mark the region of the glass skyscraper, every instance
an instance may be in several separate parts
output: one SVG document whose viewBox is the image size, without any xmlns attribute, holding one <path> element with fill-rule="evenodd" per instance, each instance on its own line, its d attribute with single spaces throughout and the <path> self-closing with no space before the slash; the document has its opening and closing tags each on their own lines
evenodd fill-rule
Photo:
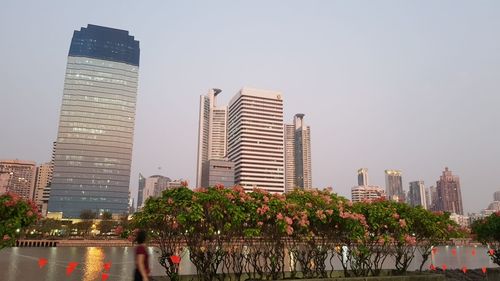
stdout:
<svg viewBox="0 0 500 281">
<path fill-rule="evenodd" d="M 140 48 L 138 41 L 126 31 L 93 25 L 89 25 L 74 32 L 68 56 L 56 148 L 54 154 L 54 171 L 48 210 L 52 212 L 63 212 L 63 217 L 78 217 L 82 210 L 89 209 L 98 213 L 106 211 L 116 214 L 127 213 L 131 163 L 137 92 Z"/>
</svg>

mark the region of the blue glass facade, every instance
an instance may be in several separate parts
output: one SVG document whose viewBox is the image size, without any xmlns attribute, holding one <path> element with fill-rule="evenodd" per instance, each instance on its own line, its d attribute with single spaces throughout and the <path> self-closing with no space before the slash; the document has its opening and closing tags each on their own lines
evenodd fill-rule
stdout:
<svg viewBox="0 0 500 281">
<path fill-rule="evenodd" d="M 139 41 L 133 39 L 135 38 L 129 35 L 128 31 L 93 25 L 89 24 L 86 28 L 82 27 L 80 31 L 75 31 L 72 40 L 69 52 L 69 56 L 73 56 L 93 58 L 124 63 L 132 65 L 139 66 L 140 50 L 139 45 Z"/>
<path fill-rule="evenodd" d="M 138 80 L 139 43 L 126 31 L 90 25 L 80 31 L 76 31 L 72 41 L 67 63 L 57 140 L 54 156 L 54 171 L 48 210 L 52 212 L 63 212 L 63 217 L 78 217 L 82 210 L 89 209 L 97 213 L 110 212 L 114 214 L 128 213 L 128 200 Z"/>
</svg>

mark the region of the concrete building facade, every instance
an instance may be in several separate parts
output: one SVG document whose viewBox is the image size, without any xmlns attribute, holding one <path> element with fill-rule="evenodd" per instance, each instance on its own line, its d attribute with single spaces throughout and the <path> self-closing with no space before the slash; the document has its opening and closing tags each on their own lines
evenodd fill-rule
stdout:
<svg viewBox="0 0 500 281">
<path fill-rule="evenodd" d="M 351 196 L 352 202 L 359 202 L 367 200 L 373 200 L 383 198 L 387 197 L 386 196 L 384 189 L 378 186 L 372 186 L 367 185 L 363 186 L 356 186 L 351 188 Z"/>
<path fill-rule="evenodd" d="M 444 211 L 461 215 L 464 215 L 459 177 L 455 175 L 454 176 L 447 166 L 437 182 L 437 204 L 436 211 Z"/>
<path fill-rule="evenodd" d="M 305 125 L 304 120 L 304 114 L 296 114 L 294 118 L 293 124 L 285 124 L 284 134 L 285 138 L 284 142 L 285 146 L 285 189 L 287 192 L 292 190 L 295 188 L 308 189 L 312 188 L 311 146 L 310 137 L 310 127 Z"/>
<path fill-rule="evenodd" d="M 402 172 L 399 170 L 385 170 L 385 174 L 386 192 L 388 199 L 400 202 L 405 202 L 405 194 L 402 183 Z"/>
<path fill-rule="evenodd" d="M 235 163 L 235 184 L 242 186 L 246 191 L 250 191 L 255 187 L 263 189 L 273 193 L 285 193 L 284 150 L 283 100 L 281 93 L 273 91 L 244 88 L 231 99 L 228 108 L 228 159 Z"/>
<path fill-rule="evenodd" d="M 110 212 L 114 214 L 123 214 L 128 212 L 128 198 L 138 82 L 140 43 L 129 35 L 128 31 L 93 25 L 89 25 L 74 32 L 68 55 L 54 163 L 54 169 L 49 206 L 49 212 L 63 212 L 63 217 L 77 218 L 82 210 L 89 209 L 97 213 Z"/>
<path fill-rule="evenodd" d="M 34 201 L 37 206 L 39 211 L 40 211 L 42 216 L 45 217 L 47 213 L 48 202 L 50 194 L 50 185 L 52 180 L 53 170 L 53 162 L 49 162 L 40 165 L 37 167 L 35 187 L 34 197 Z"/>
<path fill-rule="evenodd" d="M 0 160 L 0 190 L 2 193 L 9 192 L 15 193 L 21 197 L 26 200 L 33 200 L 34 194 L 34 190 L 36 178 L 36 163 L 32 161 L 26 161 L 20 160 L 14 159 L 16 160 Z"/>
<path fill-rule="evenodd" d="M 198 139 L 197 177 L 196 183 L 198 187 L 208 187 L 203 185 L 203 179 L 209 177 L 203 173 L 203 164 L 210 160 L 222 160 L 226 158 L 227 150 L 227 106 L 217 106 L 217 96 L 221 93 L 221 89 L 211 89 L 207 95 L 200 96 L 199 126 Z"/>
<path fill-rule="evenodd" d="M 366 168 L 362 168 L 358 169 L 358 186 L 365 186 L 369 185 L 368 174 L 368 169 Z"/>
<path fill-rule="evenodd" d="M 225 187 L 233 187 L 235 183 L 234 180 L 234 162 L 226 160 L 221 160 L 211 159 L 213 160 L 208 160 L 203 163 L 203 167 L 201 187 L 212 187 L 218 184 L 221 184 Z"/>
<path fill-rule="evenodd" d="M 423 181 L 414 181 L 409 183 L 408 202 L 411 206 L 415 207 L 417 206 L 421 206 L 425 209 L 427 209 L 426 189 Z"/>
</svg>

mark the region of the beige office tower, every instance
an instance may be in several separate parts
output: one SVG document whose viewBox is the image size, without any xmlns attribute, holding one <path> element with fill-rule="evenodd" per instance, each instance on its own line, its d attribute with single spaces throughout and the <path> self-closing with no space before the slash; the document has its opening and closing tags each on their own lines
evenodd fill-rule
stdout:
<svg viewBox="0 0 500 281">
<path fill-rule="evenodd" d="M 285 125 L 285 191 L 287 192 L 291 191 L 295 188 L 307 189 L 312 188 L 311 156 L 310 133 L 310 127 L 305 125 L 303 119 L 305 114 L 296 114 L 294 118 L 294 124 L 289 125 Z"/>
<path fill-rule="evenodd" d="M 2 177 L 0 189 L 0 193 L 10 192 L 15 193 L 21 197 L 26 200 L 32 200 L 33 198 L 36 174 L 36 166 L 35 162 L 31 161 L 24 161 L 15 159 L 17 160 L 0 160 L 0 172 L 3 176 Z"/>
<path fill-rule="evenodd" d="M 399 170 L 385 170 L 386 193 L 389 199 L 392 200 L 400 202 L 405 202 L 405 195 L 402 184 L 402 172 Z"/>
<path fill-rule="evenodd" d="M 222 160 L 226 157 L 227 149 L 227 137 L 226 133 L 227 127 L 227 106 L 217 106 L 216 100 L 217 96 L 221 91 L 220 89 L 211 89 L 207 95 L 200 96 L 199 128 L 198 141 L 197 177 L 196 184 L 197 187 L 202 187 L 202 179 L 208 177 L 203 171 L 203 164 L 210 160 Z"/>
<path fill-rule="evenodd" d="M 49 198 L 48 197 L 50 193 L 50 184 L 52 180 L 53 170 L 53 163 L 49 162 L 50 163 L 44 163 L 37 167 L 35 187 L 34 197 L 34 201 L 42 215 L 45 216 L 47 212 L 47 207 Z"/>
<path fill-rule="evenodd" d="M 228 111 L 228 159 L 235 163 L 235 184 L 242 186 L 246 191 L 250 191 L 255 187 L 263 189 L 273 193 L 283 193 L 285 189 L 284 154 L 283 102 L 281 93 L 273 91 L 244 88 L 230 100 Z"/>
</svg>

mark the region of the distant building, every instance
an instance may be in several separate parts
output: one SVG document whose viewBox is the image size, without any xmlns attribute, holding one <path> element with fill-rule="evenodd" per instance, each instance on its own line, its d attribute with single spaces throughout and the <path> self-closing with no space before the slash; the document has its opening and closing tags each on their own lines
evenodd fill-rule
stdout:
<svg viewBox="0 0 500 281">
<path fill-rule="evenodd" d="M 142 206 L 143 202 L 143 195 L 145 186 L 145 182 L 146 180 L 144 176 L 140 173 L 139 172 L 138 187 L 138 192 L 137 203 L 137 207 L 138 207 Z"/>
<path fill-rule="evenodd" d="M 368 169 L 366 168 L 362 168 L 358 170 L 358 186 L 365 186 L 369 185 L 368 176 Z"/>
<path fill-rule="evenodd" d="M 174 180 L 167 183 L 167 189 L 179 188 L 183 186 L 183 182 L 186 180 L 182 179 L 177 179 L 179 180 Z"/>
<path fill-rule="evenodd" d="M 500 191 L 496 191 L 494 194 L 494 201 L 500 201 Z"/>
<path fill-rule="evenodd" d="M 402 172 L 399 170 L 385 170 L 386 193 L 389 199 L 392 200 L 400 202 L 405 202 L 405 195 L 402 184 Z"/>
<path fill-rule="evenodd" d="M 217 184 L 221 184 L 225 187 L 234 187 L 234 163 L 230 161 L 226 160 L 219 160 L 211 159 L 213 160 L 208 160 L 203 163 L 203 167 L 201 187 L 212 187 Z"/>
<path fill-rule="evenodd" d="M 431 195 L 430 188 L 425 188 L 425 194 L 427 210 L 432 210 L 432 200 Z"/>
<path fill-rule="evenodd" d="M 427 209 L 426 192 L 425 186 L 423 181 L 414 181 L 409 183 L 408 201 L 410 205 L 415 207 L 417 206 L 421 206 L 425 209 Z"/>
<path fill-rule="evenodd" d="M 469 216 L 461 215 L 462 214 L 451 213 L 450 215 L 450 219 L 454 221 L 458 224 L 463 227 L 469 227 L 470 225 L 470 220 Z"/>
<path fill-rule="evenodd" d="M 351 189 L 351 194 L 352 202 L 358 202 L 368 200 L 373 200 L 383 198 L 387 197 L 386 196 L 384 189 L 378 186 L 370 186 L 367 185 L 363 186 L 356 186 Z"/>
<path fill-rule="evenodd" d="M 31 161 L 24 161 L 15 159 L 17 160 L 0 160 L 0 174 L 4 174 L 1 176 L 0 185 L 1 183 L 0 189 L 3 193 L 8 192 L 15 193 L 21 197 L 26 200 L 33 200 L 35 183 L 36 177 L 36 166 L 35 162 Z"/>
<path fill-rule="evenodd" d="M 284 139 L 285 147 L 285 191 L 291 191 L 295 188 L 308 189 L 312 188 L 311 150 L 310 137 L 310 127 L 305 125 L 303 118 L 304 118 L 304 114 L 296 114 L 294 118 L 294 123 L 285 125 L 284 133 L 285 141 Z"/>
<path fill-rule="evenodd" d="M 221 89 L 211 89 L 207 95 L 200 96 L 199 126 L 198 141 L 197 177 L 196 186 L 199 187 L 208 187 L 203 185 L 203 179 L 209 177 L 204 173 L 203 164 L 209 160 L 221 160 L 225 159 L 227 152 L 227 106 L 217 106 L 216 100 L 217 96 L 221 93 Z"/>
<path fill-rule="evenodd" d="M 53 168 L 53 163 L 51 162 L 42 164 L 37 167 L 35 187 L 34 197 L 34 201 L 38 208 L 42 216 L 45 217 L 47 213 L 48 202 L 50 193 L 50 185 L 52 180 Z"/>
<path fill-rule="evenodd" d="M 154 175 L 145 179 L 145 186 L 143 190 L 143 201 L 141 205 L 142 206 L 143 206 L 146 200 L 150 197 L 159 197 L 164 190 L 168 189 L 168 183 L 172 180 L 169 178 L 164 176 L 158 175 Z"/>
<path fill-rule="evenodd" d="M 430 205 L 429 210 L 436 211 L 437 211 L 438 201 L 438 197 L 437 188 L 433 186 L 430 186 L 429 188 L 430 200 L 431 204 Z"/>
<path fill-rule="evenodd" d="M 452 172 L 446 167 L 441 176 L 439 181 L 437 181 L 437 197 L 438 195 L 436 211 L 444 211 L 452 213 L 455 213 L 459 215 L 463 215 L 463 208 L 459 177 L 452 174 Z"/>
<path fill-rule="evenodd" d="M 284 193 L 285 189 L 284 154 L 283 98 L 280 92 L 243 88 L 231 100 L 228 107 L 228 158 L 235 163 L 235 184 L 242 186 L 247 191 L 251 191 L 255 188 L 260 188 L 272 193 Z"/>
</svg>

